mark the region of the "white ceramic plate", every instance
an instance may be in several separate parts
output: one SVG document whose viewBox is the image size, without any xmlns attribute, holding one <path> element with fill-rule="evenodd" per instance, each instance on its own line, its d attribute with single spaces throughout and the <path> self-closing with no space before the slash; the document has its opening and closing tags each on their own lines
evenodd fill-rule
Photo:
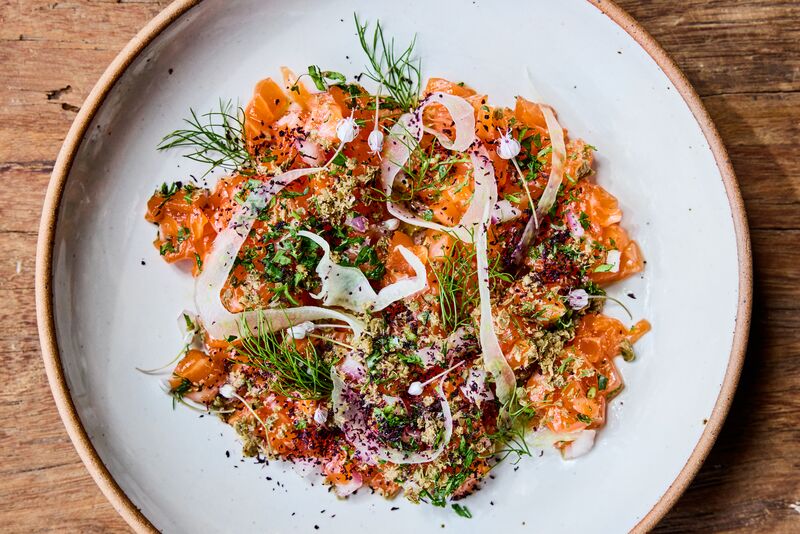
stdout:
<svg viewBox="0 0 800 534">
<path fill-rule="evenodd" d="M 92 474 L 121 513 L 138 529 L 154 527 L 169 532 L 312 532 L 316 524 L 324 532 L 435 532 L 469 528 L 476 531 L 615 532 L 652 527 L 691 479 L 721 425 L 738 376 L 749 319 L 750 259 L 741 201 L 725 153 L 696 95 L 654 42 L 614 6 L 581 0 L 492 2 L 409 0 L 402 2 L 295 0 L 207 0 L 178 2 L 140 34 L 111 67 L 85 105 L 59 158 L 45 209 L 39 253 L 38 299 L 43 348 L 54 392 L 68 428 Z M 277 464 L 266 467 L 241 458 L 234 432 L 216 419 L 173 407 L 156 380 L 133 371 L 135 366 L 159 366 L 180 347 L 175 313 L 192 305 L 192 277 L 162 262 L 152 244 L 154 229 L 142 219 L 147 199 L 158 184 L 203 171 L 175 153 L 156 153 L 155 146 L 164 134 L 178 127 L 189 108 L 209 110 L 221 96 L 246 102 L 255 83 L 287 64 L 301 71 L 310 63 L 355 75 L 366 61 L 356 41 L 352 13 L 380 21 L 403 42 L 415 31 L 425 74 L 461 80 L 490 96 L 493 104 L 511 104 L 513 96 L 529 92 L 525 68 L 531 69 L 543 99 L 553 105 L 570 134 L 598 146 L 598 181 L 620 199 L 627 226 L 649 260 L 643 274 L 612 289 L 638 316 L 649 319 L 655 328 L 637 345 L 639 360 L 620 366 L 628 387 L 611 406 L 609 422 L 589 456 L 568 463 L 553 457 L 524 459 L 517 470 L 505 464 L 483 490 L 466 500 L 475 518 L 466 521 L 447 510 L 362 495 L 344 502 Z"/>
</svg>

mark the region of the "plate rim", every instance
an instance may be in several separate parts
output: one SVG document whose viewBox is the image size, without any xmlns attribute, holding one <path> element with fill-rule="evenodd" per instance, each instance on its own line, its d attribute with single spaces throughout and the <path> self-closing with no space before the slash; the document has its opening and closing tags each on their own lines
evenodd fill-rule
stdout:
<svg viewBox="0 0 800 534">
<path fill-rule="evenodd" d="M 35 287 L 36 315 L 43 361 L 48 380 L 60 417 L 79 456 L 102 493 L 133 530 L 140 533 L 157 532 L 155 527 L 122 490 L 98 455 L 81 421 L 71 397 L 60 357 L 55 330 L 52 283 L 54 242 L 58 214 L 66 183 L 76 155 L 91 122 L 118 81 L 144 49 L 177 19 L 199 4 L 203 0 L 174 0 L 139 31 L 118 54 L 101 76 L 82 105 L 59 151 L 48 185 L 40 221 L 36 252 Z M 720 173 L 731 210 L 736 238 L 739 273 L 737 310 L 731 353 L 717 400 L 701 435 L 687 461 L 675 479 L 649 511 L 633 528 L 631 532 L 646 532 L 652 529 L 674 505 L 698 472 L 719 434 L 731 405 L 745 357 L 751 318 L 752 292 L 752 257 L 749 231 L 743 200 L 728 153 L 710 116 L 696 91 L 674 61 L 655 39 L 630 15 L 611 0 L 585 0 L 625 31 L 647 52 L 676 88 L 697 122 L 708 144 Z"/>
</svg>

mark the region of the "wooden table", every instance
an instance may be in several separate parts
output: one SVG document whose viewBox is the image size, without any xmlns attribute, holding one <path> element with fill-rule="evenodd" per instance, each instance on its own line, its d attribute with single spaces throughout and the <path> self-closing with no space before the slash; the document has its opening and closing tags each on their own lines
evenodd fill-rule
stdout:
<svg viewBox="0 0 800 534">
<path fill-rule="evenodd" d="M 618 2 L 646 27 L 676 60 L 703 98 L 729 149 L 747 206 L 755 256 L 755 303 L 749 351 L 739 389 L 723 432 L 696 480 L 657 531 L 800 532 L 800 266 L 800 4 L 795 0 L 646 0 L 623 0 Z M 95 486 L 68 440 L 50 395 L 40 356 L 34 313 L 34 251 L 41 204 L 58 149 L 82 101 L 107 65 L 132 35 L 168 3 L 155 0 L 0 0 L 0 181 L 5 189 L 0 201 L 0 319 L 0 373 L 5 386 L 0 392 L 0 530 L 14 532 L 61 531 L 100 532 L 129 530 Z"/>
</svg>

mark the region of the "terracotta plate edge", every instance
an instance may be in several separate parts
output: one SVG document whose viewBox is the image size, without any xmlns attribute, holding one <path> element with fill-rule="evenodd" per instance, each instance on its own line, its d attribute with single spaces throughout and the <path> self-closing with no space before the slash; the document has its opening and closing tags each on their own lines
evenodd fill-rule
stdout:
<svg viewBox="0 0 800 534">
<path fill-rule="evenodd" d="M 100 458 L 82 424 L 69 392 L 59 355 L 52 304 L 52 266 L 55 231 L 62 195 L 73 161 L 91 121 L 116 83 L 142 51 L 166 28 L 201 0 L 175 0 L 146 25 L 120 52 L 104 72 L 84 102 L 66 137 L 57 157 L 45 197 L 40 224 L 36 253 L 35 288 L 36 314 L 43 360 L 50 387 L 58 410 L 68 434 L 87 469 L 102 492 L 117 511 L 136 532 L 157 532 L 153 525 L 132 502 L 114 479 Z"/>
<path fill-rule="evenodd" d="M 156 532 L 155 528 L 121 489 L 97 454 L 81 422 L 71 398 L 59 357 L 52 304 L 52 256 L 57 218 L 63 191 L 74 158 L 91 121 L 116 83 L 142 51 L 171 24 L 202 0 L 175 0 L 140 31 L 125 47 L 108 67 L 88 96 L 67 135 L 57 158 L 46 194 L 39 230 L 36 259 L 36 311 L 42 355 L 49 383 L 60 415 L 80 457 L 105 496 L 136 532 Z M 630 35 L 653 59 L 677 89 L 693 114 L 707 140 L 720 172 L 730 204 L 736 236 L 739 266 L 739 299 L 731 354 L 719 395 L 702 435 L 685 465 L 671 485 L 645 517 L 634 527 L 633 532 L 644 532 L 653 528 L 675 503 L 691 482 L 708 454 L 721 429 L 731 404 L 744 360 L 750 323 L 752 292 L 752 260 L 749 234 L 743 201 L 727 151 L 708 113 L 694 89 L 675 63 L 650 34 L 619 6 L 609 0 L 587 0 Z"/>
<path fill-rule="evenodd" d="M 749 232 L 744 204 L 734 170 L 723 142 L 707 110 L 689 81 L 671 57 L 645 29 L 625 11 L 610 0 L 587 0 L 630 35 L 653 59 L 676 88 L 695 117 L 709 145 L 721 175 L 731 209 L 737 246 L 739 269 L 738 303 L 731 352 L 729 360 L 717 400 L 703 432 L 688 460 L 671 485 L 645 517 L 633 528 L 633 532 L 645 532 L 651 530 L 666 514 L 687 488 L 699 470 L 718 436 L 730 408 L 744 362 L 750 326 L 752 299 L 752 256 Z"/>
</svg>

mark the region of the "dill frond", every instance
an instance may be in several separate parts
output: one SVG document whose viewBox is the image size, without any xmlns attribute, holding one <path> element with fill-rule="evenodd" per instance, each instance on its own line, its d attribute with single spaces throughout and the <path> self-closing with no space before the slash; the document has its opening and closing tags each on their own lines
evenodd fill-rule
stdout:
<svg viewBox="0 0 800 534">
<path fill-rule="evenodd" d="M 419 61 L 412 58 L 416 37 L 411 42 L 399 55 L 395 50 L 395 42 L 393 38 L 387 41 L 384 35 L 382 25 L 377 21 L 371 40 L 367 35 L 368 23 L 361 24 L 356 13 L 354 18 L 360 43 L 369 61 L 365 74 L 371 79 L 385 88 L 396 105 L 404 110 L 409 110 L 415 107 L 418 101 L 421 79 L 421 66 Z"/>
<path fill-rule="evenodd" d="M 174 410 L 176 406 L 176 403 L 180 402 L 183 403 L 183 399 L 185 394 L 191 391 L 193 386 L 192 382 L 185 378 L 174 375 L 176 379 L 177 378 L 181 378 L 181 381 L 175 388 L 171 389 L 170 393 L 172 397 L 172 406 Z"/>
<path fill-rule="evenodd" d="M 248 364 L 267 372 L 272 376 L 271 389 L 286 397 L 305 400 L 316 400 L 330 396 L 333 389 L 333 384 L 330 376 L 331 364 L 325 361 L 318 352 L 313 343 L 307 343 L 304 350 L 298 350 L 293 339 L 277 336 L 261 315 L 259 319 L 259 326 L 254 333 L 247 324 L 242 326 L 240 335 L 241 345 L 237 351 L 248 359 Z"/>
<path fill-rule="evenodd" d="M 253 158 L 246 148 L 244 140 L 244 122 L 242 109 L 238 108 L 234 111 L 231 102 L 220 100 L 218 109 L 198 116 L 196 112 L 190 109 L 190 118 L 184 119 L 187 128 L 174 131 L 163 138 L 157 148 L 161 150 L 177 148 L 187 148 L 191 151 L 184 155 L 189 159 L 210 165 L 207 174 L 217 168 L 222 168 L 229 171 L 239 171 L 253 166 Z"/>
<path fill-rule="evenodd" d="M 432 268 L 438 284 L 438 302 L 440 310 L 440 318 L 444 328 L 453 331 L 472 322 L 471 312 L 480 302 L 477 274 L 476 254 L 474 246 L 464 246 L 458 241 L 450 253 Z M 513 277 L 502 270 L 502 261 L 500 257 L 489 258 L 489 278 L 492 285 L 501 282 L 509 283 L 513 282 Z"/>
<path fill-rule="evenodd" d="M 469 249 L 460 250 L 467 247 L 455 246 L 449 255 L 440 262 L 432 269 L 438 284 L 438 301 L 442 326 L 449 331 L 453 331 L 471 322 L 471 311 L 479 303 L 479 293 L 477 281 L 477 269 L 474 263 L 474 252 Z"/>
<path fill-rule="evenodd" d="M 520 402 L 517 396 L 517 390 L 501 408 L 498 420 L 498 427 L 496 432 L 487 436 L 493 441 L 503 445 L 495 453 L 500 463 L 510 456 L 514 455 L 513 464 L 518 463 L 523 456 L 533 456 L 526 439 L 526 435 L 530 428 L 532 420 L 537 413 L 529 406 Z"/>
</svg>

